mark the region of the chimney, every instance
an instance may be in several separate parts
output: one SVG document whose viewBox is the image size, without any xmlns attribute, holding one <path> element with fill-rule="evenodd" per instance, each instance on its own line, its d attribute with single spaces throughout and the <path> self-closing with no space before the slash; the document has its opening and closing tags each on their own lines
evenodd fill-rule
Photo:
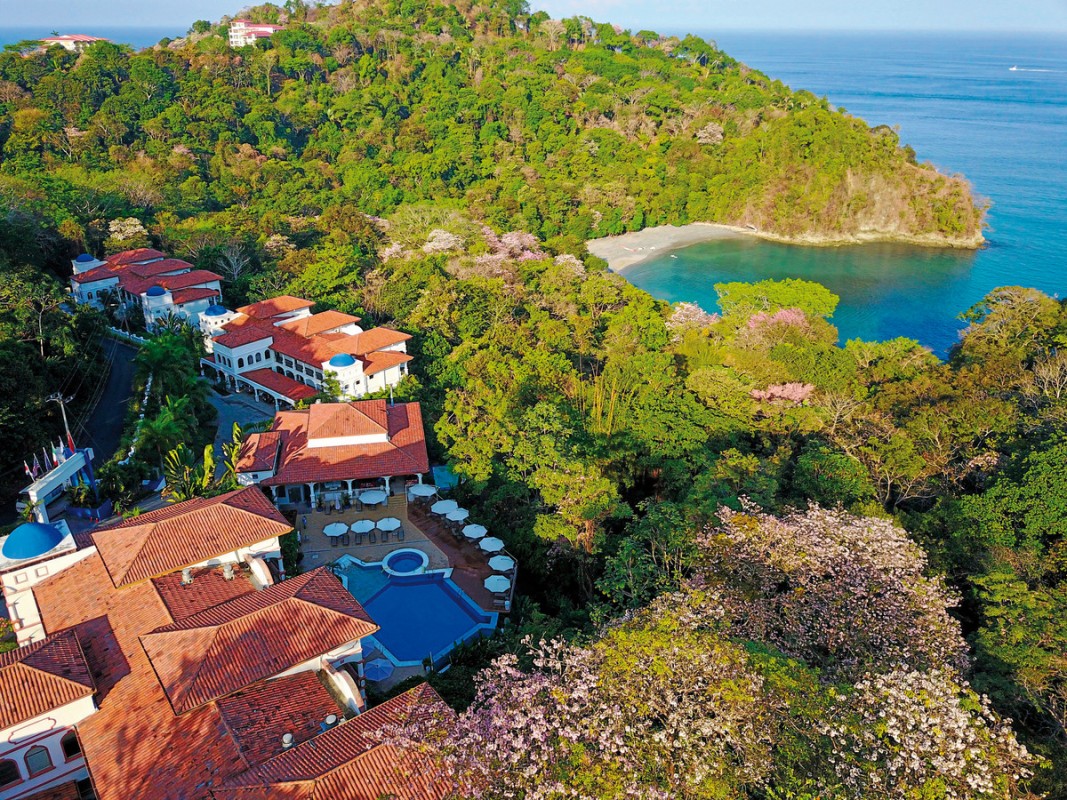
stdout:
<svg viewBox="0 0 1067 800">
<path fill-rule="evenodd" d="M 182 576 L 181 581 L 182 585 L 189 585 L 193 582 L 192 569 L 189 567 L 187 567 L 182 570 Z"/>
<path fill-rule="evenodd" d="M 282 737 L 282 745 L 285 750 L 291 748 L 294 744 L 294 738 L 292 733 L 285 733 Z"/>
<path fill-rule="evenodd" d="M 234 565 L 231 563 L 227 563 L 223 565 L 223 576 L 225 580 L 230 581 L 234 579 Z"/>
</svg>

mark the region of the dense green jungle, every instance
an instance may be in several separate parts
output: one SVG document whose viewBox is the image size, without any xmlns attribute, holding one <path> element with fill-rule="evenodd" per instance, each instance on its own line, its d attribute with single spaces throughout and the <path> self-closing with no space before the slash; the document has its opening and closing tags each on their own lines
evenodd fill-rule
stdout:
<svg viewBox="0 0 1067 800">
<path fill-rule="evenodd" d="M 911 339 L 841 342 L 832 321 L 838 297 L 805 280 L 718 285 L 721 315 L 652 299 L 586 252 L 586 240 L 655 225 L 707 221 L 753 226 L 786 238 L 835 240 L 865 234 L 969 248 L 981 242 L 982 211 L 966 182 L 921 164 L 890 128 L 874 128 L 731 58 L 708 41 L 623 30 L 582 17 L 556 21 L 515 1 L 365 0 L 315 8 L 296 1 L 242 12 L 249 19 L 286 25 L 268 41 L 231 50 L 223 22 L 196 21 L 187 36 L 137 53 L 104 41 L 78 53 L 24 43 L 0 53 L 0 430 L 2 482 L 18 490 L 25 458 L 62 432 L 53 391 L 89 403 L 103 366 L 102 339 L 115 314 L 64 308 L 71 257 L 152 246 L 223 275 L 227 306 L 287 293 L 411 333 L 412 372 L 395 397 L 421 402 L 434 463 L 447 463 L 461 480 L 456 496 L 519 557 L 523 569 L 514 613 L 496 636 L 456 650 L 451 669 L 429 680 L 460 715 L 452 730 L 427 737 L 457 775 L 460 796 L 495 798 L 990 798 L 1067 796 L 1067 307 L 1026 287 L 1001 287 L 963 314 L 969 325 L 945 361 Z M 143 372 L 161 376 L 148 405 L 143 461 L 100 467 L 106 493 L 120 502 L 181 443 L 208 441 L 214 432 L 206 385 L 196 379 L 197 339 L 180 330 L 163 334 L 137 356 Z"/>
</svg>

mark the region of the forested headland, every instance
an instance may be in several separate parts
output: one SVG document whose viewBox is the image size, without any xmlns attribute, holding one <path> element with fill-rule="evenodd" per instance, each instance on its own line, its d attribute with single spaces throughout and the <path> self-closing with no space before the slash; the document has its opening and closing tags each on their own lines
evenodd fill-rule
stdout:
<svg viewBox="0 0 1067 800">
<path fill-rule="evenodd" d="M 58 50 L 0 55 L 0 236 L 8 274 L 59 291 L 70 255 L 152 244 L 225 275 L 228 305 L 288 292 L 411 332 L 412 373 L 396 397 L 421 401 L 433 455 L 463 478 L 458 498 L 520 558 L 523 570 L 514 614 L 498 635 L 456 651 L 453 668 L 430 681 L 462 715 L 447 735 L 428 739 L 433 754 L 449 759 L 471 797 L 1003 798 L 1067 792 L 1067 438 L 1067 311 L 1060 301 L 1023 287 L 1001 287 L 965 313 L 969 326 L 944 362 L 911 339 L 841 343 L 832 322 L 837 297 L 806 281 L 719 285 L 721 315 L 658 301 L 602 268 L 584 249 L 586 239 L 662 223 L 702 220 L 751 224 L 787 235 L 882 233 L 964 244 L 980 236 L 980 217 L 966 183 L 918 165 L 889 129 L 875 130 L 736 62 L 707 42 L 622 31 L 581 18 L 555 22 L 518 4 L 411 2 L 253 8 L 248 17 L 287 25 L 268 42 L 231 51 L 222 24 L 196 23 L 187 39 L 136 54 L 102 43 L 79 55 Z M 25 311 L 3 305 L 3 345 L 28 363 L 61 357 L 51 339 L 39 348 Z M 14 397 L 3 394 L 0 437 L 35 437 Z M 72 323 L 54 308 L 44 317 L 59 331 Z"/>
</svg>

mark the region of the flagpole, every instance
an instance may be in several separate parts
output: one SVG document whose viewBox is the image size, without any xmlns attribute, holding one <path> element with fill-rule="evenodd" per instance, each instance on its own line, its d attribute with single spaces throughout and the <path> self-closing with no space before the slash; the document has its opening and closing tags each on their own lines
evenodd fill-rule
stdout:
<svg viewBox="0 0 1067 800">
<path fill-rule="evenodd" d="M 73 451 L 74 449 L 73 439 L 69 427 L 67 417 L 65 410 L 65 403 L 73 399 L 73 397 L 64 399 L 61 393 L 54 393 L 47 398 L 48 401 L 53 401 L 58 403 L 60 407 L 68 443 Z"/>
</svg>

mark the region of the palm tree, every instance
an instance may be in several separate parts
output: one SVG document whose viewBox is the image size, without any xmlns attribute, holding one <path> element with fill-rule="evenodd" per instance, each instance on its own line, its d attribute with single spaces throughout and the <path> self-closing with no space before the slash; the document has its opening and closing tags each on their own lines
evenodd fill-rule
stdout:
<svg viewBox="0 0 1067 800">
<path fill-rule="evenodd" d="M 174 417 L 173 413 L 167 408 L 163 408 L 155 418 L 144 420 L 141 425 L 137 442 L 140 450 L 154 450 L 158 457 L 161 470 L 165 472 L 164 461 L 164 454 L 176 446 L 185 436 L 187 426 Z"/>
</svg>

